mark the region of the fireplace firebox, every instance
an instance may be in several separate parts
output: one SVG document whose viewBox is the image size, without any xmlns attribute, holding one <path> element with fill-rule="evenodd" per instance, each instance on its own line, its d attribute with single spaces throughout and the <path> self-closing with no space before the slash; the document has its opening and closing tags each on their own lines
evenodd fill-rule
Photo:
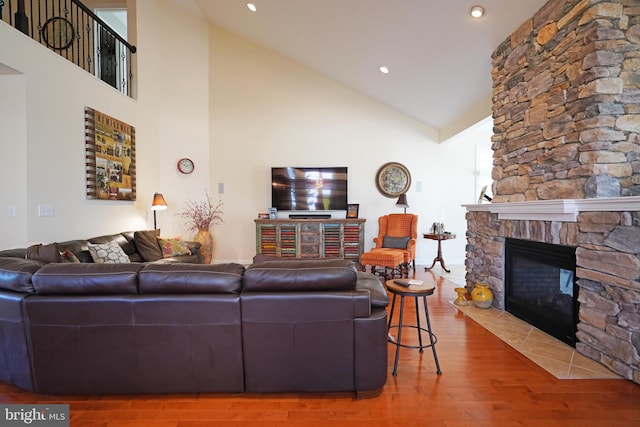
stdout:
<svg viewBox="0 0 640 427">
<path fill-rule="evenodd" d="M 575 347 L 578 318 L 578 290 L 575 271 L 576 265 L 575 248 L 566 246 L 508 238 L 505 242 L 505 310 L 536 327 L 564 342 Z"/>
</svg>

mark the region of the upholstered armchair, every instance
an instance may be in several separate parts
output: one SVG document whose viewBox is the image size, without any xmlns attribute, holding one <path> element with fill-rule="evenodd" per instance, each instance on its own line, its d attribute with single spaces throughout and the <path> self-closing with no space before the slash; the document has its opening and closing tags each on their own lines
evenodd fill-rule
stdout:
<svg viewBox="0 0 640 427">
<path fill-rule="evenodd" d="M 375 249 L 384 248 L 394 248 L 403 250 L 404 254 L 404 263 L 406 269 L 413 268 L 415 272 L 415 253 L 417 234 L 418 214 L 390 214 L 382 216 L 378 219 L 379 227 L 378 236 L 373 239 L 375 244 Z"/>
</svg>

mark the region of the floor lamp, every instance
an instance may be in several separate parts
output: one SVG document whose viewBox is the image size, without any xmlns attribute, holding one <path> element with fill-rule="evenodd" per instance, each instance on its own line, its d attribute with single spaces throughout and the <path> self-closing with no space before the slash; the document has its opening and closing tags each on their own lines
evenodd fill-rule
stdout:
<svg viewBox="0 0 640 427">
<path fill-rule="evenodd" d="M 166 210 L 168 206 L 162 194 L 160 193 L 155 193 L 153 199 L 151 209 L 153 210 L 154 218 L 154 229 L 157 229 L 156 215 L 156 211 L 161 210 Z"/>
<path fill-rule="evenodd" d="M 404 212 L 406 215 L 406 210 L 409 206 L 407 200 L 406 194 L 404 193 L 400 195 L 396 203 L 396 206 L 402 208 L 404 208 Z"/>
</svg>

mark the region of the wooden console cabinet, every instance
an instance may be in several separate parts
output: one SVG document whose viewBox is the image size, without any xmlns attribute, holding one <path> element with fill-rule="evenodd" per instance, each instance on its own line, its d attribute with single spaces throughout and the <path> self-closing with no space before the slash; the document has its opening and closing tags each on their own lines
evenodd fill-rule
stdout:
<svg viewBox="0 0 640 427">
<path fill-rule="evenodd" d="M 309 259 L 322 258 L 342 258 L 358 262 L 364 248 L 364 227 L 365 219 L 279 219 L 275 220 L 261 219 L 256 219 L 256 253 L 261 254 L 282 257 Z"/>
</svg>

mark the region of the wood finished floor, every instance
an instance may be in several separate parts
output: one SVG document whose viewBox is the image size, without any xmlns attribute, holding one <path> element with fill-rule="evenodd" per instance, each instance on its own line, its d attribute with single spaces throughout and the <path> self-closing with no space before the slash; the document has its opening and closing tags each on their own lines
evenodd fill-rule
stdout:
<svg viewBox="0 0 640 427">
<path fill-rule="evenodd" d="M 0 403 L 69 403 L 71 410 L 71 426 L 86 427 L 130 427 L 273 426 L 431 426 L 574 426 L 578 427 L 627 426 L 640 426 L 640 386 L 622 379 L 557 379 L 454 307 L 451 302 L 456 296 L 453 289 L 456 285 L 436 274 L 427 273 L 419 266 L 415 277 L 427 281 L 435 281 L 436 291 L 428 300 L 433 327 L 438 337 L 437 350 L 443 374 L 437 377 L 431 350 L 420 354 L 417 350 L 401 349 L 398 377 L 391 376 L 394 348 L 389 345 L 389 371 L 387 384 L 377 396 L 359 400 L 352 394 L 201 394 L 179 395 L 68 396 L 35 395 L 0 382 Z M 407 313 L 414 313 L 410 303 Z"/>
</svg>

